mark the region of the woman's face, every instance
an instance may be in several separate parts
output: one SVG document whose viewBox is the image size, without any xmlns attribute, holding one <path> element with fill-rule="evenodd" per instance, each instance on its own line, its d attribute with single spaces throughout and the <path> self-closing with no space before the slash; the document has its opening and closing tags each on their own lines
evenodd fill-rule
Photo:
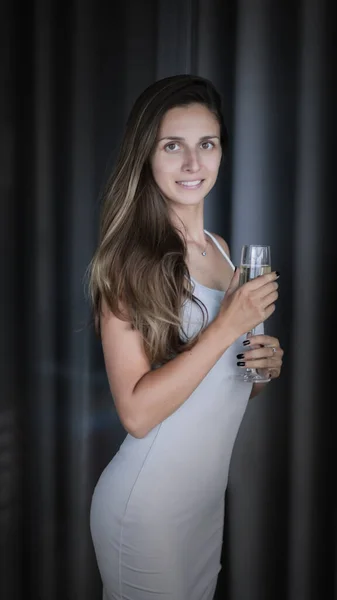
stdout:
<svg viewBox="0 0 337 600">
<path fill-rule="evenodd" d="M 204 106 L 200 104 L 192 104 L 188 106 L 171 108 L 164 116 L 160 126 L 154 151 L 151 160 L 152 173 L 157 184 L 166 198 L 176 203 L 192 205 L 198 204 L 209 192 L 216 182 L 222 154 L 220 142 L 220 126 L 215 116 Z"/>
</svg>

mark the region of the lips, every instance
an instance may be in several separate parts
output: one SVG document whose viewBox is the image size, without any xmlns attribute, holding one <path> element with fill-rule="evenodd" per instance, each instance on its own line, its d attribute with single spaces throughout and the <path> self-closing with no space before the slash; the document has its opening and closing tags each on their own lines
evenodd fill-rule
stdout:
<svg viewBox="0 0 337 600">
<path fill-rule="evenodd" d="M 176 183 L 185 189 L 196 189 L 200 188 L 204 180 L 202 178 L 201 180 L 185 181 L 177 181 Z"/>
</svg>

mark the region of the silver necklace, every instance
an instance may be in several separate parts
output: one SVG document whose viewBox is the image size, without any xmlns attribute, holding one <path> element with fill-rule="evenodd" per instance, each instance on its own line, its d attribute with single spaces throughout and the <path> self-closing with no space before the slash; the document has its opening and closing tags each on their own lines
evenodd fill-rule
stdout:
<svg viewBox="0 0 337 600">
<path fill-rule="evenodd" d="M 208 255 L 207 254 L 206 251 L 208 240 L 206 240 L 206 245 L 204 250 L 202 252 L 201 250 L 201 255 L 204 256 Z"/>
</svg>

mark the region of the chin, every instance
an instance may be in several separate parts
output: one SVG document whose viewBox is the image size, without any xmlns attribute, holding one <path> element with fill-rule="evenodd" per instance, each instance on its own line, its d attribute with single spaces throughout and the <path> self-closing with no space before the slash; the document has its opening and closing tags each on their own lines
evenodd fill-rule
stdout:
<svg viewBox="0 0 337 600">
<path fill-rule="evenodd" d="M 200 194 L 189 194 L 191 195 L 183 194 L 177 194 L 173 195 L 172 192 L 170 194 L 166 194 L 166 198 L 171 202 L 178 204 L 187 206 L 191 205 L 196 205 L 200 204 L 203 200 L 205 196 L 205 194 L 204 193 Z"/>
</svg>

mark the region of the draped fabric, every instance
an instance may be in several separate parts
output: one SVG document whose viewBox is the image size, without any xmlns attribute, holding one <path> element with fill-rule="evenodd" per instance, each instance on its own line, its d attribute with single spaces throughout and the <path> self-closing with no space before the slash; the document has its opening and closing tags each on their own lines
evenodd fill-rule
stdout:
<svg viewBox="0 0 337 600">
<path fill-rule="evenodd" d="M 333 3 L 326 0 L 270 2 L 262 0 L 160 0 L 112 2 L 36 0 L 26 5 L 6 0 L 1 7 L 1 205 L 2 293 L 0 429 L 0 597 L 7 600 L 36 599 L 100 600 L 101 585 L 89 532 L 89 510 L 92 492 L 99 475 L 126 435 L 117 417 L 107 383 L 100 344 L 93 332 L 82 280 L 97 239 L 100 192 L 116 156 L 128 112 L 137 95 L 154 80 L 173 74 L 190 72 L 210 78 L 223 96 L 225 120 L 230 134 L 230 151 L 217 183 L 205 202 L 205 229 L 219 233 L 229 242 L 233 261 L 237 264 L 242 243 L 271 244 L 273 267 L 281 272 L 278 308 L 267 324 L 267 332 L 280 338 L 285 354 L 282 376 L 250 402 L 233 451 L 228 489 L 222 563 L 216 597 L 231 600 L 286 600 L 336 599 L 336 510 L 335 317 L 336 295 L 332 288 L 336 253 L 336 114 Z"/>
</svg>

